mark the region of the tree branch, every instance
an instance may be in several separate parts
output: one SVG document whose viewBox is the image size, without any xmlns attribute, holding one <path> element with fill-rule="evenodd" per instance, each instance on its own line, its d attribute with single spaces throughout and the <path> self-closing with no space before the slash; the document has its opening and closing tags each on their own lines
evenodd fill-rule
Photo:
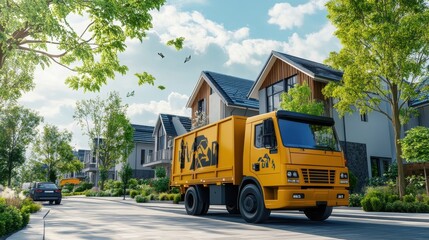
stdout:
<svg viewBox="0 0 429 240">
<path fill-rule="evenodd" d="M 50 54 L 46 52 L 40 50 L 34 49 L 29 48 L 21 46 L 18 46 L 18 50 L 19 49 L 26 51 L 33 51 L 40 54 L 47 56 L 51 58 L 59 58 L 66 55 L 69 52 L 67 51 L 66 51 L 60 54 Z"/>
</svg>

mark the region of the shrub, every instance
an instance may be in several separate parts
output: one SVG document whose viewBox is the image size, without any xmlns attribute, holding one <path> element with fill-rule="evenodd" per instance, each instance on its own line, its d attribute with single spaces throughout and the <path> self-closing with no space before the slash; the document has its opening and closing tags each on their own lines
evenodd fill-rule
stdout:
<svg viewBox="0 0 429 240">
<path fill-rule="evenodd" d="M 171 187 L 170 192 L 171 193 L 176 194 L 180 193 L 180 189 L 177 187 Z"/>
<path fill-rule="evenodd" d="M 359 194 L 355 194 L 357 193 L 353 194 L 350 194 L 349 199 L 349 206 L 352 207 L 359 207 L 363 206 L 361 204 L 362 198 L 363 200 L 363 195 Z"/>
<path fill-rule="evenodd" d="M 73 192 L 73 190 L 75 186 L 74 184 L 69 183 L 65 184 L 62 188 L 62 192 L 64 192 L 66 190 L 69 192 Z"/>
<path fill-rule="evenodd" d="M 181 194 L 174 194 L 174 196 L 173 203 L 178 204 L 181 200 Z"/>
<path fill-rule="evenodd" d="M 154 193 L 151 194 L 147 197 L 151 200 L 154 200 L 159 199 L 158 194 Z"/>
<path fill-rule="evenodd" d="M 382 177 L 374 177 L 370 179 L 369 178 L 367 185 L 367 186 L 372 187 L 377 187 L 386 185 L 386 179 Z"/>
<path fill-rule="evenodd" d="M 139 189 L 141 189 L 141 193 L 143 193 L 140 195 L 147 196 L 154 192 L 154 190 L 151 186 L 147 185 L 139 185 Z"/>
<path fill-rule="evenodd" d="M 388 212 L 393 212 L 394 211 L 393 204 L 394 203 L 389 202 L 387 203 L 386 203 L 385 207 L 385 211 Z"/>
<path fill-rule="evenodd" d="M 0 222 L 4 222 L 4 234 L 2 235 L 6 235 L 14 232 L 20 229 L 24 226 L 22 216 L 20 211 L 16 208 L 12 206 L 7 206 L 3 205 L 2 208 L 5 210 L 3 211 L 0 210 Z"/>
<path fill-rule="evenodd" d="M 416 208 L 417 208 L 415 204 L 411 202 L 404 202 L 403 204 L 405 212 L 411 213 L 415 213 L 416 212 Z"/>
<path fill-rule="evenodd" d="M 174 199 L 175 194 L 170 194 L 172 193 L 168 194 L 168 200 L 173 201 Z"/>
<path fill-rule="evenodd" d="M 418 176 L 414 175 L 412 176 L 406 177 L 406 186 L 405 190 L 407 194 L 417 195 L 417 194 L 425 192 L 425 180 L 423 176 Z"/>
<path fill-rule="evenodd" d="M 139 203 L 145 203 L 149 201 L 149 200 L 148 196 L 137 195 L 135 198 L 136 202 Z"/>
<path fill-rule="evenodd" d="M 398 200 L 399 200 L 399 196 L 395 194 L 391 194 L 393 195 L 388 195 L 387 197 L 387 201 L 388 203 L 392 203 Z"/>
<path fill-rule="evenodd" d="M 169 200 L 168 194 L 166 193 L 160 193 L 158 197 L 158 200 L 163 201 Z"/>
<path fill-rule="evenodd" d="M 374 211 L 378 212 L 383 210 L 384 206 L 383 202 L 378 198 L 376 197 L 371 197 L 370 200 L 371 206 L 373 211 Z"/>
<path fill-rule="evenodd" d="M 22 224 L 21 228 L 25 227 L 29 222 L 30 220 L 30 213 L 22 212 L 21 211 L 22 220 Z"/>
<path fill-rule="evenodd" d="M 130 193 L 130 197 L 134 199 L 139 193 L 137 190 L 131 190 Z"/>
<path fill-rule="evenodd" d="M 349 176 L 350 186 L 350 190 L 351 192 L 355 192 L 357 190 L 356 188 L 358 180 L 358 179 L 354 173 L 350 171 L 349 172 Z"/>
<path fill-rule="evenodd" d="M 70 190 L 66 188 L 64 189 L 63 189 L 60 191 L 64 194 L 65 193 L 70 193 Z"/>
<path fill-rule="evenodd" d="M 152 183 L 155 190 L 155 191 L 159 193 L 168 191 L 169 187 L 169 178 L 157 178 L 159 179 L 155 179 Z"/>
<path fill-rule="evenodd" d="M 138 180 L 134 178 L 131 178 L 128 182 L 128 187 L 131 189 L 136 190 L 138 187 Z"/>
<path fill-rule="evenodd" d="M 138 181 L 140 185 L 151 185 L 152 181 L 152 179 L 141 179 Z"/>
<path fill-rule="evenodd" d="M 397 212 L 404 212 L 405 210 L 405 208 L 403 202 L 399 200 L 395 201 L 392 205 L 392 211 Z"/>
<path fill-rule="evenodd" d="M 157 178 L 165 178 L 166 176 L 166 171 L 164 167 L 156 167 L 155 172 L 156 179 Z"/>
<path fill-rule="evenodd" d="M 361 204 L 364 211 L 372 211 L 372 206 L 370 200 L 370 198 L 365 197 L 361 200 Z"/>
<path fill-rule="evenodd" d="M 112 196 L 116 197 L 121 196 L 124 194 L 123 189 L 121 188 L 115 188 L 112 192 Z"/>
<path fill-rule="evenodd" d="M 88 182 L 81 182 L 74 190 L 74 192 L 83 192 L 87 190 L 90 190 L 93 186 L 93 184 Z"/>
<path fill-rule="evenodd" d="M 412 203 L 416 201 L 416 199 L 413 195 L 409 194 L 407 195 L 406 195 L 403 197 L 403 201 L 406 203 Z"/>
<path fill-rule="evenodd" d="M 422 202 L 417 202 L 413 204 L 417 205 L 416 206 L 416 212 L 421 213 L 429 213 L 429 205 L 426 204 Z"/>
</svg>

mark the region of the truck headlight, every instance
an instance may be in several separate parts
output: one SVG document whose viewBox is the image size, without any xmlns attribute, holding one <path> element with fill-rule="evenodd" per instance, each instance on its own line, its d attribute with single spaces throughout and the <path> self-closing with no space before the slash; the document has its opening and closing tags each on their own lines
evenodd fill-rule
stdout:
<svg viewBox="0 0 429 240">
<path fill-rule="evenodd" d="M 340 179 L 348 179 L 348 173 L 342 173 L 344 172 L 340 173 Z"/>
<path fill-rule="evenodd" d="M 290 183 L 299 183 L 299 175 L 297 171 L 289 170 L 287 172 L 287 177 L 288 179 L 286 180 Z"/>
</svg>

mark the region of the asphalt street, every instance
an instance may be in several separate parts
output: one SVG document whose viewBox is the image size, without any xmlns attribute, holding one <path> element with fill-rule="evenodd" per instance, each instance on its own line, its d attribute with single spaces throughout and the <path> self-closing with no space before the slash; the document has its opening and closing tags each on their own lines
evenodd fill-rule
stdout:
<svg viewBox="0 0 429 240">
<path fill-rule="evenodd" d="M 53 205 L 45 204 L 42 211 L 32 216 L 30 224 L 24 229 L 6 239 L 11 240 L 44 239 L 55 240 L 100 239 L 209 239 L 346 239 L 429 239 L 429 214 L 387 213 L 367 213 L 357 208 L 335 208 L 332 216 L 324 222 L 314 222 L 307 219 L 304 214 L 297 211 L 285 211 L 273 212 L 267 222 L 263 224 L 248 224 L 238 215 L 230 215 L 223 206 L 211 206 L 207 215 L 198 217 L 186 215 L 183 204 L 174 204 L 167 202 L 136 203 L 133 199 L 109 198 L 64 197 L 61 205 Z"/>
</svg>

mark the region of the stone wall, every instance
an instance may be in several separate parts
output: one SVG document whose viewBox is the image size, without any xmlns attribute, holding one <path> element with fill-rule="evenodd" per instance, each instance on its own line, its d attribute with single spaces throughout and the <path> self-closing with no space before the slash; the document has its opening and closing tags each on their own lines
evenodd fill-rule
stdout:
<svg viewBox="0 0 429 240">
<path fill-rule="evenodd" d="M 358 192 L 361 191 L 369 177 L 367 155 L 366 144 L 350 142 L 346 143 L 342 141 L 340 143 L 345 155 L 347 162 L 347 166 L 352 173 L 358 178 L 357 186 L 354 192 Z"/>
</svg>

